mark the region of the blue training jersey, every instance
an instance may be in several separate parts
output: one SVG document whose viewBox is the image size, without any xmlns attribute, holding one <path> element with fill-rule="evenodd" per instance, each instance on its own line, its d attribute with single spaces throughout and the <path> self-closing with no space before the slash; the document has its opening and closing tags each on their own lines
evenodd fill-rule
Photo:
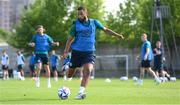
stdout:
<svg viewBox="0 0 180 105">
<path fill-rule="evenodd" d="M 51 55 L 50 58 L 50 65 L 53 66 L 57 66 L 58 64 L 58 55 Z"/>
<path fill-rule="evenodd" d="M 35 63 L 35 55 L 31 55 L 29 59 L 29 65 L 34 65 Z"/>
<path fill-rule="evenodd" d="M 95 51 L 95 40 L 96 28 L 102 29 L 104 28 L 101 23 L 94 19 L 88 19 L 88 22 L 87 20 L 86 24 L 81 22 L 79 19 L 77 19 L 74 24 L 74 36 L 75 38 L 72 44 L 71 43 L 71 48 L 72 50 L 83 51 Z M 72 36 L 71 34 L 72 32 L 69 34 Z"/>
<path fill-rule="evenodd" d="M 147 47 L 150 51 L 148 55 L 147 60 L 150 60 L 150 62 L 153 58 L 153 53 L 152 49 L 151 44 L 149 41 L 145 41 L 145 43 L 144 41 L 141 47 L 141 60 L 146 60 L 144 59 L 146 52 Z"/>
<path fill-rule="evenodd" d="M 49 51 L 50 46 L 53 42 L 52 38 L 46 34 L 43 35 L 37 34 L 35 35 L 34 35 L 31 41 L 32 42 L 36 43 L 35 44 L 35 54 L 48 54 L 48 49 Z"/>
</svg>

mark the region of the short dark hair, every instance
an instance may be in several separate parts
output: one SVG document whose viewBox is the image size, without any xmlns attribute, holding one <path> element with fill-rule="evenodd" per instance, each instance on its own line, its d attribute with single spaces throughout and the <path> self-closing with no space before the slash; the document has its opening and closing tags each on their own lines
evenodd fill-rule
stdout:
<svg viewBox="0 0 180 105">
<path fill-rule="evenodd" d="M 87 9 L 85 7 L 81 6 L 80 7 L 79 6 L 77 10 L 80 10 L 87 11 Z"/>
<path fill-rule="evenodd" d="M 37 30 L 39 28 L 43 28 L 44 30 L 43 25 L 37 25 L 35 29 Z"/>
</svg>

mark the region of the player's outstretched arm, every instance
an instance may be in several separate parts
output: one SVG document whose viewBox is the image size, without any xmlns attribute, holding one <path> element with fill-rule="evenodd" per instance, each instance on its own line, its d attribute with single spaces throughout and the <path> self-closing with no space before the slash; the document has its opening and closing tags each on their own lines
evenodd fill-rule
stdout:
<svg viewBox="0 0 180 105">
<path fill-rule="evenodd" d="M 106 28 L 102 29 L 104 30 L 104 32 L 108 34 L 119 38 L 120 39 L 124 39 L 123 35 L 121 35 L 115 32 L 110 29 Z"/>
</svg>

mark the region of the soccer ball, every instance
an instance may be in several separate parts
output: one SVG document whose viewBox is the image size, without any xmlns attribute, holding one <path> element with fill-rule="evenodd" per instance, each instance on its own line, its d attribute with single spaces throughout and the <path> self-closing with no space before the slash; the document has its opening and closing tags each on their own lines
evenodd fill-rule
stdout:
<svg viewBox="0 0 180 105">
<path fill-rule="evenodd" d="M 58 94 L 59 98 L 63 100 L 67 99 L 70 95 L 70 89 L 68 87 L 64 87 L 64 86 L 58 89 Z"/>
<path fill-rule="evenodd" d="M 135 82 L 139 81 L 137 80 L 139 79 L 135 76 L 133 76 L 132 80 Z"/>
</svg>

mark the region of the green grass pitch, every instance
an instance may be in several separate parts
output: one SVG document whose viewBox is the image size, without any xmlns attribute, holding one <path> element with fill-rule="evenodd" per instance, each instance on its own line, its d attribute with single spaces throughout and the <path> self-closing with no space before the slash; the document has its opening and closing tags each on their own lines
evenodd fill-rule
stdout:
<svg viewBox="0 0 180 105">
<path fill-rule="evenodd" d="M 79 88 L 80 80 L 78 79 L 74 79 L 71 81 L 62 81 L 62 77 L 58 82 L 53 81 L 53 79 L 51 79 L 52 84 L 52 88 L 48 89 L 46 86 L 46 80 L 45 78 L 41 78 L 41 86 L 40 88 L 36 88 L 33 80 L 29 78 L 28 78 L 24 81 L 15 80 L 11 79 L 7 81 L 0 80 L 0 105 L 55 105 L 111 105 L 115 104 L 124 105 L 148 105 L 180 105 L 180 81 L 178 80 L 175 82 L 169 82 L 163 83 L 159 85 L 155 85 L 154 81 L 152 79 L 148 79 L 144 80 L 144 82 L 143 86 L 135 86 L 132 80 L 125 81 L 121 81 L 118 79 L 112 79 L 112 83 L 107 83 L 104 81 L 106 80 L 101 78 L 97 79 L 91 80 L 86 90 L 87 94 L 87 95 L 86 99 L 82 100 L 75 100 L 74 98 L 76 95 Z M 58 99 L 57 92 L 58 88 L 62 86 L 70 87 L 71 93 L 70 97 L 66 100 L 62 100 Z"/>
</svg>

